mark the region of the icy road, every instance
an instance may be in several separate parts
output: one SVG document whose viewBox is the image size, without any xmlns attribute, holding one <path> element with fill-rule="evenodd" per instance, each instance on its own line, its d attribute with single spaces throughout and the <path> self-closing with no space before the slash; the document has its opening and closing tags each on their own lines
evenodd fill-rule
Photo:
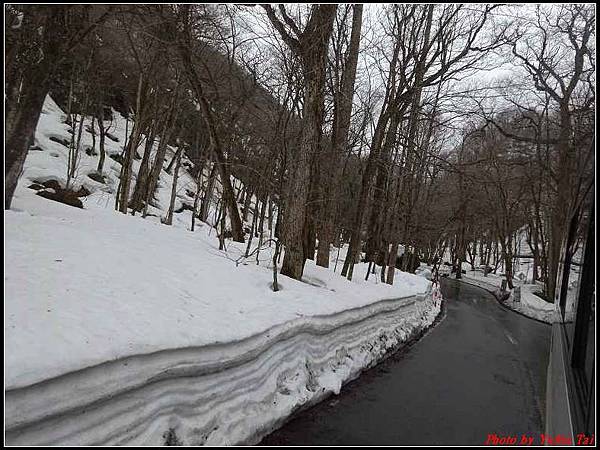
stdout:
<svg viewBox="0 0 600 450">
<path fill-rule="evenodd" d="M 341 393 L 300 414 L 281 428 L 262 440 L 261 445 L 395 445 L 430 444 L 483 445 L 490 435 L 505 436 L 531 436 L 538 440 L 543 428 L 545 391 L 551 327 L 523 317 L 501 307 L 491 295 L 481 289 L 445 278 L 442 286 L 446 307 L 446 315 L 439 324 L 417 343 L 397 353 L 344 387 Z"/>
</svg>

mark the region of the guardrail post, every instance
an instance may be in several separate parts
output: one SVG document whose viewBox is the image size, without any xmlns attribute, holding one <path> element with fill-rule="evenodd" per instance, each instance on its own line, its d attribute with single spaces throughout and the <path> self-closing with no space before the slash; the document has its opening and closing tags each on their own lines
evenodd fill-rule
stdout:
<svg viewBox="0 0 600 450">
<path fill-rule="evenodd" d="M 503 279 L 501 283 L 501 291 L 504 292 L 506 291 L 507 284 L 507 280 L 505 279 Z"/>
<path fill-rule="evenodd" d="M 515 286 L 514 290 L 513 291 L 513 301 L 516 302 L 520 302 L 521 298 L 521 286 Z"/>
</svg>

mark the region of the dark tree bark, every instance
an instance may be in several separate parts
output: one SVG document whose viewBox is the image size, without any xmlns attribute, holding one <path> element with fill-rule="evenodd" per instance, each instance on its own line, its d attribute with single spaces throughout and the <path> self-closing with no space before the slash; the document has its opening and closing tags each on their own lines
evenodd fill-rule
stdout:
<svg viewBox="0 0 600 450">
<path fill-rule="evenodd" d="M 204 222 L 206 222 L 208 218 L 210 204 L 212 200 L 214 188 L 215 181 L 217 174 L 217 167 L 215 163 L 213 165 L 208 178 L 207 185 L 202 201 L 201 205 L 200 214 L 199 213 L 200 219 Z"/>
<path fill-rule="evenodd" d="M 16 186 L 26 158 L 28 149 L 31 144 L 44 101 L 49 89 L 49 79 L 41 69 L 25 77 L 22 87 L 23 92 L 16 110 L 10 135 L 5 136 L 5 209 L 9 209 Z"/>
<path fill-rule="evenodd" d="M 136 179 L 136 183 L 130 204 L 133 213 L 142 210 L 146 196 L 147 185 L 148 183 L 148 178 L 150 171 L 150 158 L 154 144 L 157 125 L 154 120 L 150 127 L 149 133 L 146 136 L 146 143 L 145 143 L 143 156 L 141 161 Z"/>
<path fill-rule="evenodd" d="M 144 93 L 144 80 L 143 75 L 140 71 L 138 82 L 138 86 L 136 102 L 136 114 L 134 124 L 129 138 L 124 150 L 124 160 L 121 168 L 119 185 L 117 199 L 117 209 L 124 214 L 128 213 L 129 198 L 132 169 L 134 155 L 140 143 L 143 123 L 142 100 Z"/>
<path fill-rule="evenodd" d="M 340 159 L 348 145 L 348 135 L 350 124 L 358 58 L 362 20 L 363 4 L 357 4 L 353 6 L 352 28 L 349 45 L 345 58 L 346 59 L 341 79 L 340 88 L 334 108 L 334 124 L 330 156 L 327 160 L 327 166 L 333 170 L 323 177 L 322 194 L 325 198 L 321 220 L 318 224 L 317 234 L 319 239 L 316 264 L 323 267 L 329 267 L 329 259 L 330 247 L 334 237 L 335 225 L 334 221 L 337 207 L 337 194 L 341 171 L 339 167 Z"/>
<path fill-rule="evenodd" d="M 191 231 L 195 231 L 195 221 L 198 214 L 198 206 L 200 202 L 200 198 L 202 191 L 203 180 L 202 182 L 204 168 L 206 161 L 205 157 L 201 157 L 196 178 L 196 192 L 194 198 L 194 202 L 192 215 L 191 226 Z"/>
<path fill-rule="evenodd" d="M 176 162 L 175 163 L 171 193 L 169 208 L 167 214 L 167 215 L 163 221 L 164 224 L 171 225 L 172 223 L 175 202 L 177 190 L 178 178 L 181 161 L 183 153 L 183 146 L 180 146 L 177 151 L 174 157 Z"/>
<path fill-rule="evenodd" d="M 301 62 L 304 81 L 303 121 L 298 151 L 293 153 L 291 163 L 286 195 L 284 234 L 285 252 L 281 273 L 295 279 L 301 279 L 306 258 L 304 239 L 304 227 L 306 219 L 306 208 L 309 191 L 310 172 L 312 157 L 318 153 L 320 145 L 324 110 L 325 78 L 326 62 L 328 45 L 337 9 L 337 5 L 312 5 L 311 14 L 304 31 L 300 33 L 295 25 L 291 31 L 298 37 L 293 37 L 279 19 L 270 5 L 263 6 L 271 22 L 290 49 Z M 291 19 L 285 14 L 283 19 L 289 27 Z M 282 5 L 280 11 L 285 11 Z"/>
<path fill-rule="evenodd" d="M 99 131 L 99 150 L 100 154 L 97 168 L 97 172 L 102 175 L 106 154 L 105 147 L 106 131 L 104 125 L 104 110 L 103 106 L 100 106 L 97 119 Z"/>
</svg>

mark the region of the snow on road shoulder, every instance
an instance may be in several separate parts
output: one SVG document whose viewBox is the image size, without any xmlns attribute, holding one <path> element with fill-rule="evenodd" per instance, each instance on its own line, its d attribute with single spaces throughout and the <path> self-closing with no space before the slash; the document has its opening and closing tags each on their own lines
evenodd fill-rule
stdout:
<svg viewBox="0 0 600 450">
<path fill-rule="evenodd" d="M 394 286 L 378 283 L 375 276 L 366 284 L 360 277 L 351 282 L 332 271 L 307 262 L 305 283 L 280 276 L 281 292 L 271 291 L 272 270 L 264 265 L 235 265 L 240 249 L 230 242 L 229 254 L 218 250 L 216 240 L 205 225 L 192 232 L 104 209 L 83 210 L 48 201 L 24 189 L 15 200 L 15 209 L 5 212 L 6 257 L 5 286 L 5 351 L 6 439 L 12 445 L 163 444 L 173 437 L 186 444 L 254 444 L 294 412 L 340 391 L 341 386 L 381 359 L 385 354 L 433 323 L 440 310 L 439 291 L 430 292 L 431 283 L 423 277 L 398 272 Z"/>
<path fill-rule="evenodd" d="M 155 352 L 159 350 L 234 341 L 250 336 L 280 323 L 304 316 L 329 314 L 361 306 L 381 299 L 403 297 L 426 291 L 430 283 L 422 277 L 398 272 L 394 286 L 362 282 L 360 277 L 350 282 L 329 270 L 307 263 L 305 283 L 280 276 L 281 292 L 271 291 L 272 271 L 267 267 L 250 264 L 237 266 L 230 255 L 217 249 L 216 237 L 208 235 L 208 226 L 200 227 L 194 233 L 105 209 L 82 210 L 40 198 L 24 188 L 14 200 L 14 210 L 5 212 L 5 287 L 6 389 L 24 386 L 67 372 L 131 355 Z"/>
<path fill-rule="evenodd" d="M 341 386 L 381 360 L 388 353 L 431 325 L 440 311 L 439 291 L 435 290 L 431 293 L 391 301 L 387 300 L 326 316 L 310 316 L 283 323 L 260 334 L 237 342 L 167 351 L 111 362 L 51 379 L 42 384 L 6 392 L 6 440 L 9 445 L 157 445 L 175 441 L 188 445 L 254 444 L 295 412 L 318 402 L 328 395 L 339 393 Z"/>
<path fill-rule="evenodd" d="M 534 293 L 541 291 L 541 287 L 536 284 L 531 284 L 521 283 L 516 280 L 514 282 L 516 286 L 520 287 L 521 293 L 520 301 L 515 301 L 514 290 L 509 290 L 510 296 L 507 300 L 503 302 L 506 306 L 527 316 L 547 323 L 552 323 L 556 320 L 555 305 L 544 300 Z M 480 272 L 476 271 L 468 271 L 464 277 L 465 281 L 488 288 L 496 289 L 500 289 L 503 277 L 491 273 L 485 276 Z"/>
</svg>

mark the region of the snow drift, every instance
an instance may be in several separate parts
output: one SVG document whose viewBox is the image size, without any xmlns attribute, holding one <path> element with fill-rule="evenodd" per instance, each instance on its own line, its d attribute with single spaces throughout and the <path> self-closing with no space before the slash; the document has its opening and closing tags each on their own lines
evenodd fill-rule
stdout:
<svg viewBox="0 0 600 450">
<path fill-rule="evenodd" d="M 25 188 L 15 197 L 15 210 L 6 211 L 5 334 L 5 430 L 7 443 L 48 445 L 200 443 L 215 444 L 255 443 L 296 410 L 339 391 L 341 385 L 381 359 L 384 354 L 432 323 L 441 308 L 439 294 L 424 277 L 398 272 L 393 286 L 377 282 L 378 277 L 349 281 L 332 271 L 307 262 L 303 281 L 280 277 L 281 292 L 270 291 L 271 269 L 260 264 L 236 265 L 235 256 L 243 251 L 231 243 L 228 252 L 220 251 L 207 225 L 192 232 L 103 209 L 82 210 L 44 199 Z"/>
<path fill-rule="evenodd" d="M 430 292 L 402 299 L 388 300 L 326 316 L 300 318 L 274 327 L 264 332 L 237 342 L 185 348 L 133 356 L 62 375 L 27 387 L 8 390 L 6 394 L 6 443 L 12 445 L 27 444 L 42 445 L 161 444 L 171 438 L 188 445 L 211 444 L 254 444 L 297 409 L 317 401 L 331 393 L 339 393 L 341 385 L 381 359 L 385 353 L 432 323 L 439 312 L 440 304 L 436 296 Z"/>
</svg>

